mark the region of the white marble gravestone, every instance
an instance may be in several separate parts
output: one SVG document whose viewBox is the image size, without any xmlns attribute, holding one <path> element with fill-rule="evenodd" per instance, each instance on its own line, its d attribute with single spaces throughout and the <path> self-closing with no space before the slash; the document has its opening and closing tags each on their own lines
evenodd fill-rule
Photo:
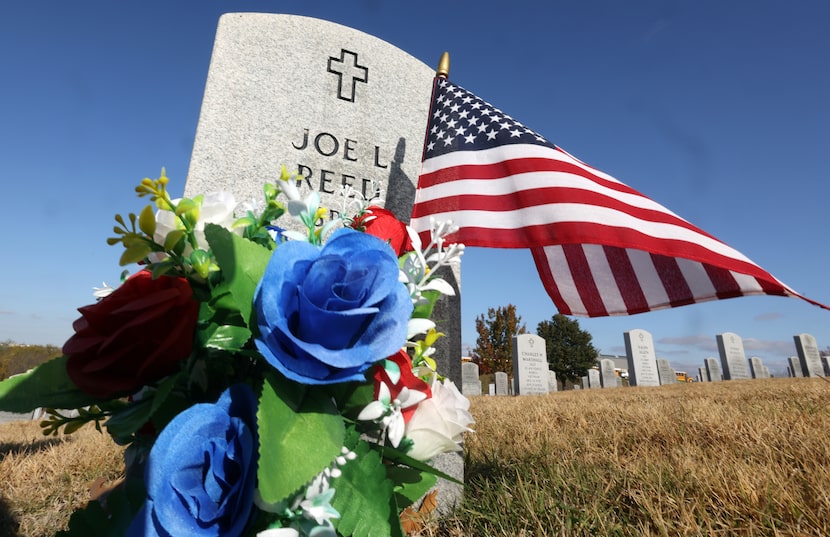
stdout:
<svg viewBox="0 0 830 537">
<path fill-rule="evenodd" d="M 658 375 L 661 385 L 677 384 L 677 379 L 674 368 L 671 366 L 669 361 L 665 359 L 657 359 L 656 362 L 658 371 Z"/>
<path fill-rule="evenodd" d="M 556 372 L 552 370 L 548 370 L 548 393 L 558 392 L 558 384 L 557 379 Z"/>
<path fill-rule="evenodd" d="M 495 395 L 508 395 L 508 376 L 506 372 L 499 371 L 494 374 L 495 378 Z"/>
<path fill-rule="evenodd" d="M 760 357 L 754 356 L 749 358 L 749 365 L 752 378 L 757 379 L 766 378 L 764 370 L 764 366 Z"/>
<path fill-rule="evenodd" d="M 788 370 L 790 377 L 804 377 L 801 365 L 798 356 L 789 356 L 788 359 Z"/>
<path fill-rule="evenodd" d="M 599 370 L 593 368 L 588 370 L 588 383 L 590 389 L 598 389 L 602 387 L 601 382 L 601 376 Z"/>
<path fill-rule="evenodd" d="M 723 380 L 738 380 L 751 378 L 747 361 L 741 337 L 734 333 L 728 332 L 716 335 L 717 344 L 722 367 Z"/>
<path fill-rule="evenodd" d="M 533 334 L 523 334 L 513 337 L 513 357 L 514 395 L 521 395 L 544 394 L 548 393 L 548 366 L 545 340 L 540 336 Z"/>
<path fill-rule="evenodd" d="M 723 379 L 720 364 L 716 358 L 712 357 L 707 357 L 704 361 L 709 382 L 719 382 Z"/>
<path fill-rule="evenodd" d="M 824 377 L 824 368 L 816 340 L 812 335 L 805 333 L 794 336 L 797 353 L 803 376 L 808 377 Z"/>
<path fill-rule="evenodd" d="M 479 367 L 476 363 L 470 362 L 463 362 L 461 367 L 462 379 L 461 391 L 464 396 L 475 396 L 482 395 L 482 385 L 479 374 Z"/>
<path fill-rule="evenodd" d="M 657 366 L 652 335 L 647 331 L 640 329 L 636 329 L 624 333 L 626 352 L 628 362 L 629 382 L 631 386 L 660 386 L 660 381 Z"/>
<path fill-rule="evenodd" d="M 701 382 L 708 382 L 709 380 L 705 367 L 698 367 L 698 381 Z"/>
<path fill-rule="evenodd" d="M 618 384 L 614 360 L 605 358 L 600 360 L 601 383 L 603 388 L 614 388 L 618 387 Z"/>
</svg>

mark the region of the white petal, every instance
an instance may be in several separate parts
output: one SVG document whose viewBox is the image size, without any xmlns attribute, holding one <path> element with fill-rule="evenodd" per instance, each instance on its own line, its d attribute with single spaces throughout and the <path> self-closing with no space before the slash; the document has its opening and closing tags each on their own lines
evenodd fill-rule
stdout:
<svg viewBox="0 0 830 537">
<path fill-rule="evenodd" d="M 419 334 L 425 334 L 431 329 L 435 328 L 436 324 L 429 319 L 419 318 L 409 319 L 408 323 L 407 340 Z"/>
<path fill-rule="evenodd" d="M 442 279 L 438 278 L 434 278 L 425 285 L 421 287 L 421 290 L 434 290 L 448 296 L 455 296 L 455 291 L 449 283 Z"/>
</svg>

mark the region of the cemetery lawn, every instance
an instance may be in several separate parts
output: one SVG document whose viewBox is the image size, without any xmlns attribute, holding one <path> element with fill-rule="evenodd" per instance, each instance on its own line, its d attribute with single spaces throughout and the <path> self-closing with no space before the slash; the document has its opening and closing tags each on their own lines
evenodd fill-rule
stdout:
<svg viewBox="0 0 830 537">
<path fill-rule="evenodd" d="M 552 536 L 591 535 L 613 536 L 738 535 L 830 535 L 830 447 L 830 382 L 820 378 L 808 379 L 774 379 L 674 385 L 657 388 L 626 388 L 561 392 L 542 396 L 472 398 L 476 433 L 467 437 L 465 447 L 467 489 L 463 503 L 451 516 L 429 522 L 417 536 Z M 99 477 L 109 483 L 120 478 L 122 450 L 89 425 L 69 437 L 43 438 L 36 423 L 14 422 L 0 427 L 0 535 L 48 536 L 65 527 L 71 510 L 88 502 L 92 485 Z"/>
</svg>

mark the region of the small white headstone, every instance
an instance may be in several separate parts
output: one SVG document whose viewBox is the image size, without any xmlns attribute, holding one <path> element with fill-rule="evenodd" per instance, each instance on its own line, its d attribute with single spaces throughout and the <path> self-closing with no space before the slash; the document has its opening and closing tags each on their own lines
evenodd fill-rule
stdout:
<svg viewBox="0 0 830 537">
<path fill-rule="evenodd" d="M 488 386 L 488 395 L 492 396 L 496 396 L 495 383 L 489 383 Z"/>
<path fill-rule="evenodd" d="M 513 368 L 515 391 L 515 395 L 548 394 L 548 367 L 545 340 L 540 336 L 533 334 L 523 334 L 513 337 Z"/>
<path fill-rule="evenodd" d="M 601 383 L 603 388 L 613 388 L 618 387 L 618 385 L 615 364 L 613 360 L 605 358 L 600 360 Z"/>
<path fill-rule="evenodd" d="M 717 343 L 723 371 L 723 380 L 738 380 L 751 378 L 745 353 L 741 337 L 734 333 L 726 332 L 716 336 Z"/>
<path fill-rule="evenodd" d="M 790 377 L 803 377 L 803 373 L 800 361 L 797 356 L 789 356 L 788 359 L 788 370 Z"/>
<path fill-rule="evenodd" d="M 495 373 L 495 395 L 508 395 L 508 377 L 507 373 L 499 371 Z"/>
<path fill-rule="evenodd" d="M 720 382 L 722 379 L 722 373 L 719 361 L 713 357 L 707 357 L 704 361 L 709 382 Z"/>
<path fill-rule="evenodd" d="M 548 370 L 548 392 L 558 392 L 558 384 L 556 374 L 554 370 Z"/>
<path fill-rule="evenodd" d="M 677 379 L 674 368 L 671 366 L 669 361 L 665 359 L 656 359 L 659 379 L 660 379 L 660 385 L 677 384 Z"/>
<path fill-rule="evenodd" d="M 626 353 L 628 361 L 629 383 L 632 386 L 660 386 L 660 381 L 656 361 L 652 335 L 646 331 L 641 329 L 637 329 L 624 333 Z"/>
<path fill-rule="evenodd" d="M 824 368 L 817 344 L 815 339 L 811 334 L 803 333 L 798 335 L 794 336 L 794 340 L 803 376 L 808 377 L 824 377 Z"/>
<path fill-rule="evenodd" d="M 479 367 L 476 363 L 470 362 L 463 362 L 461 367 L 462 387 L 462 394 L 466 396 L 477 396 L 482 394 L 482 385 L 479 376 Z"/>
<path fill-rule="evenodd" d="M 588 380 L 589 388 L 594 389 L 601 388 L 600 372 L 596 369 L 588 369 Z"/>
<path fill-rule="evenodd" d="M 698 381 L 701 382 L 708 382 L 709 380 L 705 367 L 699 367 L 698 370 Z"/>
<path fill-rule="evenodd" d="M 752 356 L 749 360 L 749 364 L 752 378 L 757 379 L 766 378 L 764 374 L 764 367 L 761 358 L 756 356 Z"/>
</svg>

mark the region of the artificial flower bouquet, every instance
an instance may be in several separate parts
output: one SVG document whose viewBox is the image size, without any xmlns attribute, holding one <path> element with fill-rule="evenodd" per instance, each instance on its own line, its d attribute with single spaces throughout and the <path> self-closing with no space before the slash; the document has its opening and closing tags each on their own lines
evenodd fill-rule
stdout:
<svg viewBox="0 0 830 537">
<path fill-rule="evenodd" d="M 117 443 L 126 445 L 126 480 L 102 500 L 74 513 L 66 535 L 94 535 L 213 536 L 358 536 L 403 535 L 399 514 L 433 487 L 439 473 L 428 462 L 439 453 L 456 450 L 472 422 L 468 403 L 451 381 L 440 376 L 431 355 L 439 334 L 429 316 L 440 295 L 454 292 L 435 270 L 459 260 L 463 245 L 445 245 L 442 238 L 454 230 L 446 223 L 435 224 L 429 245 L 387 211 L 346 187 L 340 213 L 348 216 L 322 224 L 317 192 L 301 198 L 295 177 L 283 170 L 278 181 L 264 186 L 264 202 L 239 208 L 227 192 L 171 200 L 164 171 L 158 179 L 144 179 L 135 191 L 154 202 L 126 219 L 119 215 L 110 244 L 124 246 L 121 265 L 138 263 L 141 267 L 114 289 L 106 286 L 95 291 L 97 302 L 83 308 L 61 357 L 0 383 L 0 410 L 23 412 L 46 406 L 49 418 L 42 423 L 45 433 L 70 433 L 89 421 L 104 427 Z M 300 219 L 302 232 L 278 227 L 282 216 Z M 78 409 L 73 414 L 54 409 Z"/>
</svg>

